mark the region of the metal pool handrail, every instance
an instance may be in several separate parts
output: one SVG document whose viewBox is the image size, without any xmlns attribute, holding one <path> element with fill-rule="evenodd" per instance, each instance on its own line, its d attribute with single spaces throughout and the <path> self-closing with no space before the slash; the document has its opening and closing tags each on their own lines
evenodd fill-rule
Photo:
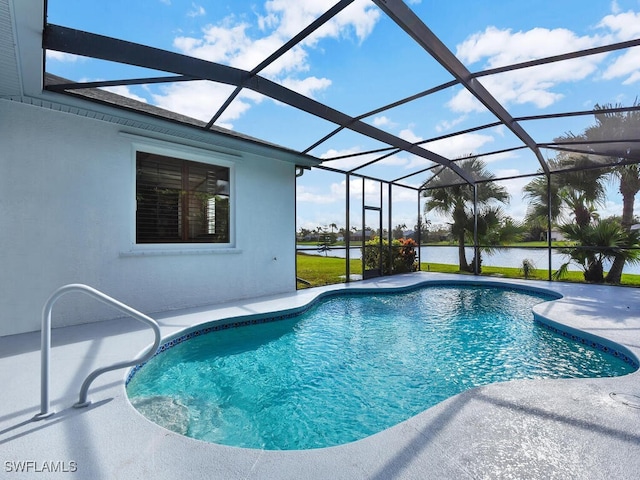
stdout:
<svg viewBox="0 0 640 480">
<path fill-rule="evenodd" d="M 160 343 L 161 337 L 159 325 L 155 320 L 91 287 L 83 284 L 69 284 L 58 289 L 48 299 L 43 309 L 41 336 L 41 412 L 34 416 L 33 420 L 40 420 L 53 415 L 55 411 L 50 410 L 49 390 L 50 368 L 51 333 L 51 312 L 54 304 L 62 296 L 71 292 L 79 292 L 84 293 L 148 325 L 153 329 L 155 337 L 153 345 L 145 354 L 130 361 L 119 362 L 112 365 L 96 369 L 87 376 L 80 389 L 79 400 L 73 407 L 79 408 L 88 406 L 91 402 L 87 400 L 87 394 L 90 384 L 100 375 L 110 371 L 135 365 L 146 361 L 154 355 Z"/>
</svg>

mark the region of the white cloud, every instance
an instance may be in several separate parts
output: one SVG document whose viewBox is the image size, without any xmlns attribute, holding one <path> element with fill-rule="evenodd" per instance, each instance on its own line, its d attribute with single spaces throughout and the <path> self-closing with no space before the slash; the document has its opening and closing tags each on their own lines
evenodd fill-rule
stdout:
<svg viewBox="0 0 640 480">
<path fill-rule="evenodd" d="M 612 8 L 614 14 L 604 17 L 598 26 L 610 30 L 615 38 L 615 41 L 625 41 L 640 37 L 640 12 L 631 12 L 619 13 L 619 9 Z M 640 80 L 640 53 L 637 47 L 625 51 L 614 60 L 607 68 L 603 74 L 603 78 L 608 80 L 623 77 L 627 77 L 622 83 L 626 85 L 634 83 Z"/>
<path fill-rule="evenodd" d="M 171 84 L 161 87 L 160 92 L 152 95 L 154 105 L 204 121 L 208 121 L 227 98 L 233 90 L 233 87 L 216 84 L 204 81 L 196 81 L 192 82 Z M 232 128 L 232 122 L 240 117 L 251 105 L 247 100 L 259 101 L 260 96 L 249 97 L 242 92 L 225 111 L 217 125 L 227 128 Z"/>
<path fill-rule="evenodd" d="M 46 57 L 47 61 L 56 61 L 64 63 L 73 63 L 78 61 L 82 61 L 85 57 L 80 56 L 63 52 L 61 52 L 50 50 L 46 50 Z"/>
<path fill-rule="evenodd" d="M 482 160 L 487 164 L 489 164 L 501 161 L 520 158 L 518 154 L 514 151 L 507 151 L 509 152 L 504 152 L 496 154 L 489 156 L 481 156 Z"/>
<path fill-rule="evenodd" d="M 336 203 L 338 200 L 332 192 L 319 192 L 317 188 L 309 187 L 302 185 L 298 185 L 296 189 L 296 199 L 298 203 L 327 204 Z M 330 189 L 333 190 L 333 185 Z"/>
<path fill-rule="evenodd" d="M 293 2 L 282 0 L 270 0 L 265 3 L 266 15 L 258 16 L 258 28 L 263 36 L 256 36 L 249 23 L 237 20 L 232 14 L 218 24 L 206 26 L 201 37 L 177 37 L 173 43 L 180 51 L 191 56 L 250 70 L 329 8 L 334 2 L 325 0 L 318 0 L 311 2 Z M 354 32 L 359 41 L 363 41 L 371 32 L 379 16 L 379 12 L 368 1 L 358 0 L 302 42 L 291 50 L 262 73 L 276 78 L 284 72 L 302 72 L 308 70 L 308 49 L 313 48 L 324 38 L 339 38 L 347 36 L 350 31 Z"/>
<path fill-rule="evenodd" d="M 523 187 L 530 182 L 532 178 L 515 178 L 515 179 L 500 181 L 499 184 L 504 187 L 509 195 L 509 200 L 508 205 L 505 209 L 506 214 L 517 221 L 522 221 L 526 215 L 529 202 L 523 198 Z M 499 178 L 518 176 L 522 173 L 519 169 L 499 169 L 494 172 L 495 176 Z"/>
<path fill-rule="evenodd" d="M 492 129 L 493 132 L 502 137 L 504 137 L 506 132 L 506 127 L 504 124 L 500 124 Z"/>
<path fill-rule="evenodd" d="M 357 0 L 311 35 L 304 41 L 308 45 L 314 45 L 323 38 L 344 38 L 354 34 L 358 41 L 362 42 L 369 36 L 380 17 L 380 11 L 368 0 Z M 279 11 L 285 11 L 290 16 L 291 12 L 300 9 L 304 12 L 311 8 L 315 10 L 314 17 L 318 16 L 332 6 L 336 2 L 324 0 L 315 0 L 307 2 L 292 2 L 288 0 L 274 0 L 268 3 L 277 4 Z M 301 30 L 305 25 L 293 21 L 296 30 L 291 36 Z"/>
<path fill-rule="evenodd" d="M 206 15 L 206 10 L 200 5 L 198 5 L 194 3 L 192 3 L 192 9 L 187 12 L 187 16 L 190 17 L 195 17 L 202 16 Z"/>
<path fill-rule="evenodd" d="M 356 154 L 362 151 L 360 147 L 350 147 L 352 148 L 342 150 L 330 149 L 320 155 L 319 158 L 324 159 L 343 156 Z"/>
<path fill-rule="evenodd" d="M 601 218 L 606 218 L 612 216 L 619 216 L 623 209 L 623 205 L 610 199 L 605 200 L 605 205 L 600 207 L 599 212 Z"/>
<path fill-rule="evenodd" d="M 627 77 L 622 83 L 626 85 L 634 83 L 640 80 L 640 52 L 637 48 L 626 51 L 612 62 L 603 74 L 603 78 L 608 80 L 620 77 Z"/>
<path fill-rule="evenodd" d="M 373 125 L 377 127 L 382 127 L 387 126 L 391 127 L 395 124 L 387 117 L 383 115 L 384 116 L 375 117 L 373 120 Z"/>
<path fill-rule="evenodd" d="M 640 80 L 640 71 L 635 71 L 622 83 L 625 85 L 629 85 L 636 82 Z"/>
<path fill-rule="evenodd" d="M 409 142 L 413 143 L 417 143 L 423 140 L 423 138 L 414 133 L 412 129 L 414 127 L 410 126 L 409 128 L 404 129 L 399 132 L 398 136 L 403 139 Z"/>
<path fill-rule="evenodd" d="M 621 9 L 617 1 L 615 0 L 613 0 L 611 3 L 611 11 L 615 14 L 616 14 L 620 13 Z"/>
<path fill-rule="evenodd" d="M 183 54 L 247 70 L 251 70 L 335 3 L 333 0 L 320 0 L 293 2 L 286 0 L 267 0 L 264 4 L 264 13 L 257 15 L 256 26 L 248 23 L 245 17 L 239 18 L 232 15 L 215 24 L 206 25 L 200 36 L 179 36 L 174 39 L 174 47 Z M 380 11 L 368 0 L 357 0 L 304 41 L 290 50 L 260 73 L 264 76 L 306 96 L 315 96 L 330 87 L 331 79 L 304 75 L 310 70 L 309 53 L 318 47 L 321 40 L 327 38 L 342 39 L 352 37 L 361 42 L 366 39 L 379 19 Z M 204 105 L 219 105 L 219 89 L 214 91 L 212 87 L 200 87 L 193 89 L 176 85 L 165 89 L 154 97 L 161 106 L 178 105 L 181 113 L 202 119 L 215 113 Z M 226 121 L 235 120 L 250 108 L 251 103 L 239 102 L 235 111 L 225 114 Z M 204 9 L 193 3 L 193 12 L 205 14 Z M 212 94 L 215 100 L 207 98 L 204 94 L 205 89 Z M 192 98 L 172 98 L 178 95 Z"/>
<path fill-rule="evenodd" d="M 146 99 L 137 95 L 130 91 L 129 87 L 122 85 L 121 86 L 103 87 L 104 90 L 109 91 L 118 95 L 130 98 L 143 103 L 148 103 Z"/>
<path fill-rule="evenodd" d="M 333 182 L 329 184 L 311 185 L 304 185 L 299 182 L 296 191 L 296 197 L 298 202 L 303 202 L 321 204 L 344 203 L 346 196 L 346 178 L 338 182 Z M 352 178 L 349 185 L 350 189 L 350 195 L 352 199 L 361 199 L 363 191 L 363 181 L 359 178 Z M 377 182 L 364 182 L 364 190 L 368 196 L 378 193 L 378 187 Z"/>
<path fill-rule="evenodd" d="M 568 52 L 592 47 L 603 43 L 604 38 L 599 36 L 585 36 L 579 37 L 569 30 L 561 28 L 551 30 L 544 28 L 536 28 L 523 32 L 513 32 L 509 29 L 499 29 L 490 25 L 484 32 L 475 33 L 457 46 L 457 56 L 465 63 L 472 64 L 485 59 L 485 68 L 492 68 Z"/>
<path fill-rule="evenodd" d="M 629 11 L 624 13 L 619 13 L 606 16 L 602 20 L 598 25 L 599 27 L 610 30 L 614 36 L 616 41 L 620 41 L 631 40 L 640 36 L 640 12 Z"/>
<path fill-rule="evenodd" d="M 517 176 L 521 174 L 521 173 L 518 169 L 512 168 L 506 168 L 504 169 L 499 169 L 494 172 L 495 176 L 499 178 L 503 178 Z M 524 181 L 523 185 L 529 182 L 529 179 L 523 178 L 525 179 L 517 179 L 520 180 L 524 180 Z"/>
<path fill-rule="evenodd" d="M 214 62 L 228 64 L 235 67 L 249 69 L 256 65 L 247 65 L 246 57 L 249 53 L 251 42 L 246 33 L 250 26 L 246 23 L 234 23 L 234 17 L 227 17 L 222 25 L 210 25 L 205 28 L 201 38 L 187 37 L 176 37 L 173 42 L 175 47 L 184 54 Z M 259 51 L 259 44 L 255 47 Z"/>
<path fill-rule="evenodd" d="M 483 61 L 482 69 L 492 68 L 597 46 L 610 39 L 610 35 L 579 36 L 569 30 L 560 28 L 556 29 L 534 28 L 527 31 L 513 32 L 509 29 L 499 29 L 495 27 L 489 27 L 484 31 L 473 34 L 457 47 L 457 57 L 469 65 Z M 557 63 L 522 69 L 481 78 L 480 81 L 491 94 L 504 104 L 532 104 L 539 108 L 546 108 L 563 98 L 562 94 L 554 90 L 561 83 L 583 80 L 596 72 L 605 55 L 597 55 L 579 58 Z M 461 89 L 446 105 L 455 112 L 467 113 L 484 111 L 485 107 L 467 91 Z"/>
<path fill-rule="evenodd" d="M 325 161 L 324 165 L 345 171 L 348 171 L 364 165 L 385 155 L 384 151 L 378 153 L 359 155 L 342 159 L 332 160 Z M 397 154 L 379 160 L 374 164 L 365 168 L 387 168 L 391 177 L 398 176 L 398 167 L 404 167 L 410 162 L 405 154 Z M 355 155 L 363 150 L 359 147 L 352 148 L 341 150 L 329 149 L 318 157 L 324 159 L 344 156 Z M 364 169 L 359 173 L 365 173 Z"/>
<path fill-rule="evenodd" d="M 391 166 L 389 167 L 405 166 L 410 162 L 403 154 L 399 153 L 392 156 L 383 159 L 378 161 L 376 165 L 381 166 Z M 382 153 L 377 155 L 383 155 Z"/>
<path fill-rule="evenodd" d="M 602 56 L 591 56 L 587 62 L 582 58 L 503 73 L 482 78 L 480 82 L 497 100 L 506 105 L 513 104 L 531 104 L 541 109 L 548 107 L 552 105 L 563 98 L 562 94 L 553 90 L 561 83 L 574 82 L 585 79 L 597 71 L 597 64 Z M 453 111 L 459 113 L 482 112 L 486 110 L 482 104 L 466 90 L 460 89 L 446 105 Z"/>
<path fill-rule="evenodd" d="M 467 119 L 467 115 L 462 115 L 450 121 L 444 120 L 440 121 L 435 127 L 437 132 L 442 132 L 450 130 L 457 125 L 461 123 Z"/>
<path fill-rule="evenodd" d="M 435 166 L 437 165 L 437 163 L 420 156 L 412 155 L 409 162 L 406 166 L 406 170 L 414 170 L 412 169 L 420 170 Z M 411 178 L 415 178 L 420 175 L 415 176 Z"/>
<path fill-rule="evenodd" d="M 331 80 L 324 78 L 318 78 L 313 76 L 302 79 L 287 78 L 283 82 L 284 86 L 301 94 L 313 98 L 316 92 L 320 92 L 331 86 Z"/>
<path fill-rule="evenodd" d="M 123 85 L 119 85 L 120 86 L 98 87 L 101 89 L 116 94 L 120 96 L 129 98 L 144 103 L 148 103 L 147 99 L 136 94 L 132 92 L 128 86 Z M 82 83 L 93 82 L 97 82 L 105 80 L 103 79 L 99 79 L 83 77 L 78 81 Z"/>
<path fill-rule="evenodd" d="M 369 162 L 379 157 L 381 154 L 369 154 L 365 155 L 358 155 L 353 157 L 335 160 L 327 161 L 325 165 L 342 170 L 350 170 Z M 358 154 L 364 150 L 360 147 L 356 146 L 351 148 L 340 150 L 330 149 L 321 154 L 319 158 L 324 159 Z"/>
<path fill-rule="evenodd" d="M 335 1 L 331 0 L 317 0 L 292 2 L 288 0 L 269 0 L 264 3 L 265 14 L 258 17 L 258 25 L 262 31 L 272 31 L 281 37 L 287 39 L 292 37 L 334 5 Z M 316 33 L 304 41 L 307 46 L 315 45 L 320 39 L 329 37 L 338 38 L 347 36 L 354 33 L 360 42 L 370 34 L 379 17 L 379 11 L 367 0 L 357 0 L 327 23 Z"/>
<path fill-rule="evenodd" d="M 482 112 L 486 111 L 485 107 L 474 96 L 464 89 L 459 89 L 459 90 L 450 101 L 446 103 L 446 106 L 455 113 L 463 113 Z"/>
<path fill-rule="evenodd" d="M 297 229 L 304 228 L 314 229 L 318 226 L 324 226 L 334 222 L 340 227 L 345 226 L 346 192 L 346 178 L 331 182 L 318 182 L 318 178 L 312 174 L 301 177 L 297 183 L 297 198 L 298 202 L 297 217 Z M 411 229 L 416 222 L 418 193 L 413 189 L 394 187 L 392 192 L 393 206 L 393 225 L 405 223 Z M 350 182 L 350 189 L 351 209 L 350 222 L 352 227 L 360 228 L 362 221 L 360 213 L 363 190 L 363 183 L 361 178 L 352 178 Z M 368 198 L 379 198 L 379 185 L 375 182 L 364 182 L 364 188 Z M 386 188 L 384 188 L 385 198 L 386 203 Z"/>
<path fill-rule="evenodd" d="M 425 149 L 447 158 L 458 158 L 476 153 L 483 145 L 495 141 L 493 136 L 474 133 L 470 133 L 425 143 L 420 146 Z M 411 155 L 410 161 L 406 164 L 406 169 L 426 168 L 434 165 L 434 162 L 422 157 Z"/>
<path fill-rule="evenodd" d="M 466 133 L 468 134 L 459 135 L 449 138 L 438 140 L 424 144 L 423 147 L 447 158 L 455 158 L 472 154 L 477 152 L 483 146 L 494 141 L 494 136 L 475 133 Z"/>
<path fill-rule="evenodd" d="M 534 28 L 530 30 L 514 32 L 509 29 L 499 29 L 492 26 L 470 36 L 457 47 L 457 55 L 464 63 L 471 65 L 482 62 L 481 69 L 487 69 L 554 55 L 591 48 L 608 43 L 628 40 L 640 37 L 640 12 L 622 12 L 616 0 L 611 5 L 612 14 L 605 16 L 596 26 L 600 31 L 592 35 L 579 36 L 568 29 Z M 513 71 L 482 78 L 478 81 L 503 104 L 531 104 L 541 109 L 551 106 L 564 97 L 556 88 L 563 83 L 576 82 L 597 74 L 604 61 L 611 56 L 615 57 L 600 75 L 606 80 L 622 78 L 625 85 L 640 82 L 640 52 L 636 47 L 619 54 L 604 54 L 587 56 L 557 63 Z M 446 105 L 453 111 L 462 113 L 483 112 L 485 108 L 468 91 L 460 89 Z"/>
<path fill-rule="evenodd" d="M 392 193 L 392 199 L 394 203 L 406 202 L 411 203 L 415 203 L 417 207 L 418 194 L 415 190 L 407 188 L 401 188 L 394 186 Z"/>
<path fill-rule="evenodd" d="M 447 158 L 456 158 L 472 154 L 476 152 L 483 146 L 494 141 L 494 137 L 490 135 L 486 135 L 475 133 L 469 133 L 426 143 L 420 145 L 422 148 Z M 394 156 L 397 165 L 401 165 L 408 169 L 425 168 L 433 165 L 435 162 L 423 157 L 409 154 L 408 158 L 401 156 Z M 403 139 L 412 143 L 422 142 L 423 138 L 414 132 L 411 125 L 409 127 L 400 131 L 399 136 Z"/>
</svg>

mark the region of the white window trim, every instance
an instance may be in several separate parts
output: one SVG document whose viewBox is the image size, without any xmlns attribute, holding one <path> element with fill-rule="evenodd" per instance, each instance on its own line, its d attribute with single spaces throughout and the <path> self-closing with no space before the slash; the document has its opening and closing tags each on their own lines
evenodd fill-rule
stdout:
<svg viewBox="0 0 640 480">
<path fill-rule="evenodd" d="M 214 150 L 210 150 L 143 137 L 121 132 L 122 135 L 133 140 L 131 144 L 131 170 L 132 186 L 129 194 L 131 199 L 129 216 L 130 234 L 130 242 L 128 251 L 120 252 L 120 257 L 188 255 L 226 254 L 242 252 L 236 247 L 236 208 L 235 167 L 238 161 L 243 159 L 240 155 L 236 156 Z M 197 243 L 176 243 L 136 244 L 136 210 L 137 206 L 136 197 L 136 155 L 137 151 L 142 151 L 189 161 L 220 166 L 229 168 L 229 191 L 230 195 L 229 204 L 229 231 L 230 241 L 226 243 L 213 243 L 209 244 Z"/>
</svg>

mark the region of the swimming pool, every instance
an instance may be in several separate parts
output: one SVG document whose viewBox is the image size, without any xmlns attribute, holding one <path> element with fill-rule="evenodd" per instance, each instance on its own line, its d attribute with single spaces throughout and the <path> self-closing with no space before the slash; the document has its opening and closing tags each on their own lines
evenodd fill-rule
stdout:
<svg viewBox="0 0 640 480">
<path fill-rule="evenodd" d="M 552 378 L 614 376 L 632 372 L 635 366 L 607 353 L 557 335 L 533 321 L 532 305 L 558 297 L 508 288 L 450 285 L 439 285 L 393 294 L 374 293 L 324 298 L 302 314 L 274 322 L 256 324 L 249 327 L 216 330 L 214 324 L 172 339 L 162 352 L 136 371 L 126 387 L 133 405 L 154 422 L 188 436 L 215 443 L 262 449 L 309 449 L 344 444 L 384 430 L 464 390 L 489 383 L 524 378 Z"/>
</svg>

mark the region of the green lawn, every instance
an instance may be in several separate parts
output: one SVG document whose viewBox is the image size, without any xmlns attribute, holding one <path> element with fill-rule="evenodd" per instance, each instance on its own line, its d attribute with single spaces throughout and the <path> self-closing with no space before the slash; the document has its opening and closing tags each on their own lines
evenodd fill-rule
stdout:
<svg viewBox="0 0 640 480">
<path fill-rule="evenodd" d="M 297 277 L 310 283 L 310 285 L 298 282 L 298 288 L 304 288 L 308 286 L 318 286 L 330 284 L 343 283 L 346 277 L 346 260 L 341 258 L 302 254 L 298 253 L 297 258 Z M 517 268 L 485 266 L 482 270 L 482 275 L 509 278 L 524 278 L 522 271 Z M 426 271 L 472 275 L 468 273 L 460 273 L 457 265 L 430 263 L 421 263 L 421 270 Z M 640 275 L 622 274 L 622 285 L 640 287 Z M 582 272 L 570 271 L 563 281 L 584 283 Z M 544 269 L 536 269 L 529 278 L 533 280 L 548 280 L 548 271 Z M 351 274 L 362 274 L 362 264 L 360 259 L 350 260 Z"/>
<path fill-rule="evenodd" d="M 346 259 L 342 258 L 297 253 L 297 278 L 302 279 L 310 283 L 310 286 L 318 286 L 345 282 L 346 276 Z M 351 274 L 362 274 L 362 262 L 360 259 L 350 260 Z M 298 282 L 298 287 L 303 288 L 308 285 Z"/>
</svg>

